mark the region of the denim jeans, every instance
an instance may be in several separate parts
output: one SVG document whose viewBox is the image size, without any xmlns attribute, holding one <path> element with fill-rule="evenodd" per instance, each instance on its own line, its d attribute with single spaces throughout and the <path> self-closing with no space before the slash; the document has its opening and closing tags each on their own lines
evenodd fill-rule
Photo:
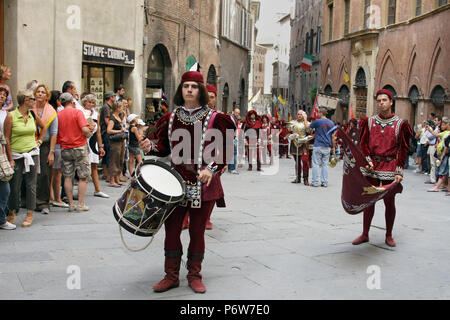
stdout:
<svg viewBox="0 0 450 320">
<path fill-rule="evenodd" d="M 0 181 L 0 225 L 5 224 L 6 222 L 7 210 L 7 206 L 10 193 L 10 187 L 9 182 Z"/>
<path fill-rule="evenodd" d="M 321 184 L 328 184 L 328 162 L 329 162 L 331 147 L 314 147 L 313 151 L 312 160 L 312 185 L 319 185 L 319 166 L 322 166 L 321 173 Z"/>
<path fill-rule="evenodd" d="M 237 158 L 237 149 L 238 151 L 237 144 L 238 142 L 236 138 L 234 141 L 234 151 L 233 162 L 229 164 L 228 165 L 228 171 L 230 172 L 236 170 Z"/>
</svg>

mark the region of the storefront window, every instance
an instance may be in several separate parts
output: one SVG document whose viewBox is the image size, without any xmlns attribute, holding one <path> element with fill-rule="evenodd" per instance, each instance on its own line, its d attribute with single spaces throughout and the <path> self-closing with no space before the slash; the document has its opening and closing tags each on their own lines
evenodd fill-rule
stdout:
<svg viewBox="0 0 450 320">
<path fill-rule="evenodd" d="M 116 73 L 115 68 L 110 67 L 106 67 L 105 70 L 105 92 L 110 91 L 115 91 L 115 85 Z"/>
<path fill-rule="evenodd" d="M 97 65 L 83 64 L 83 71 L 82 86 L 83 92 L 91 93 L 97 95 L 97 107 L 101 107 L 104 102 L 104 93 L 108 91 L 113 91 L 114 93 L 116 87 L 120 84 L 121 78 L 121 67 L 113 67 Z"/>
</svg>

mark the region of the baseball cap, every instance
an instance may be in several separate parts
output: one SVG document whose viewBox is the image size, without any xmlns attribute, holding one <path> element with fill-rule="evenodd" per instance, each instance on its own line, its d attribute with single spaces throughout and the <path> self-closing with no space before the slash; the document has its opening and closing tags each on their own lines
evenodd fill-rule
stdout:
<svg viewBox="0 0 450 320">
<path fill-rule="evenodd" d="M 66 92 L 62 94 L 61 94 L 59 98 L 60 101 L 62 105 L 64 105 L 72 101 L 73 101 L 73 97 L 70 93 Z"/>
<path fill-rule="evenodd" d="M 146 124 L 142 121 L 144 120 L 140 119 L 138 121 L 138 125 L 145 126 Z"/>
<path fill-rule="evenodd" d="M 106 100 L 111 98 L 111 97 L 115 96 L 115 93 L 112 91 L 107 91 L 104 96 L 105 96 L 105 98 Z"/>
<path fill-rule="evenodd" d="M 139 116 L 135 114 L 130 114 L 128 117 L 128 122 L 130 122 L 130 123 Z"/>
</svg>

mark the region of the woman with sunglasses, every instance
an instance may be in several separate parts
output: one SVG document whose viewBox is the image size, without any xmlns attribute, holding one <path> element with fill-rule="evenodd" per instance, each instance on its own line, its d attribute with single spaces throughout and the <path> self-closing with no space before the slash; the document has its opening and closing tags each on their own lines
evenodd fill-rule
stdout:
<svg viewBox="0 0 450 320">
<path fill-rule="evenodd" d="M 25 179 L 26 191 L 26 200 L 27 216 L 22 224 L 23 228 L 31 226 L 33 219 L 33 212 L 36 206 L 36 193 L 37 173 L 39 165 L 39 148 L 46 133 L 46 127 L 39 117 L 36 107 L 36 100 L 31 90 L 20 91 L 17 96 L 19 107 L 10 113 L 12 117 L 11 125 L 5 126 L 5 133 L 6 139 L 10 141 L 12 154 L 15 164 L 13 177 L 10 181 L 10 186 L 11 192 L 8 205 L 10 211 L 7 220 L 14 225 L 16 213 L 20 210 L 20 192 L 22 180 Z M 39 139 L 36 142 L 36 126 L 41 127 Z"/>
</svg>

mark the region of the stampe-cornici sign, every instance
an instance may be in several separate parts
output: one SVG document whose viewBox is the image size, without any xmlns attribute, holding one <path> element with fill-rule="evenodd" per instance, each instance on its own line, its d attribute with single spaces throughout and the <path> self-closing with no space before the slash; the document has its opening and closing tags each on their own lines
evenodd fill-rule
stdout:
<svg viewBox="0 0 450 320">
<path fill-rule="evenodd" d="M 133 68 L 135 63 L 135 51 L 118 48 L 96 44 L 85 42 L 83 42 L 83 62 L 97 63 L 120 66 L 129 67 Z"/>
</svg>

